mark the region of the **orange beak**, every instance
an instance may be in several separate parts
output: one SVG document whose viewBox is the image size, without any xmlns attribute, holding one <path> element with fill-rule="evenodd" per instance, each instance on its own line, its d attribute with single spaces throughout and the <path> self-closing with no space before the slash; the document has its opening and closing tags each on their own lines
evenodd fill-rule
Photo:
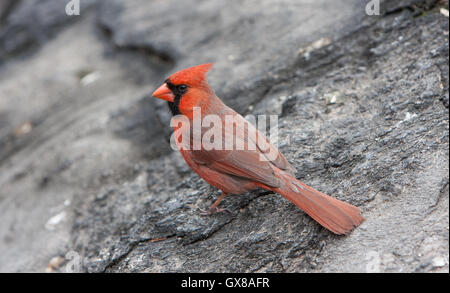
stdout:
<svg viewBox="0 0 450 293">
<path fill-rule="evenodd" d="M 152 96 L 171 102 L 174 102 L 175 97 L 171 90 L 168 87 L 166 83 L 163 84 L 163 85 L 159 87 L 156 91 L 153 92 Z"/>
</svg>

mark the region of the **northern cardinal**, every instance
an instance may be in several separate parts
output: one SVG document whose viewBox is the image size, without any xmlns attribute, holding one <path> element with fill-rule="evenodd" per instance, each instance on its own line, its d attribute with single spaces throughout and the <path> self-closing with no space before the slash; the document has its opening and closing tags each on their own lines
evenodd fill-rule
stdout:
<svg viewBox="0 0 450 293">
<path fill-rule="evenodd" d="M 221 200 L 228 194 L 241 194 L 254 189 L 261 188 L 278 193 L 293 203 L 324 227 L 336 234 L 346 234 L 364 221 L 359 208 L 329 196 L 314 189 L 297 180 L 294 176 L 294 169 L 280 152 L 250 123 L 239 114 L 227 106 L 216 96 L 206 80 L 206 72 L 211 68 L 213 64 L 204 64 L 182 70 L 171 75 L 152 95 L 156 97 L 167 101 L 174 118 L 181 116 L 192 123 L 190 127 L 181 128 L 175 122 L 174 129 L 176 134 L 175 141 L 187 165 L 207 182 L 222 191 L 221 195 L 212 205 L 209 210 L 209 214 L 221 211 L 218 207 Z M 227 130 L 227 123 L 226 115 L 231 115 L 234 119 L 231 129 L 245 126 L 245 131 L 227 131 L 220 133 L 223 141 L 236 145 L 238 141 L 248 143 L 252 138 L 257 148 L 252 150 L 244 149 L 205 149 L 200 142 L 200 149 L 191 146 L 203 137 L 194 137 L 192 129 L 195 107 L 201 110 L 201 118 L 214 114 L 222 118 L 223 128 Z M 237 134 L 242 133 L 247 134 L 254 130 L 263 140 L 256 139 Z M 189 138 L 189 144 L 181 142 L 182 134 L 186 134 Z M 275 158 L 265 158 L 267 151 L 276 153 Z M 261 141 L 266 143 L 263 149 Z"/>
</svg>

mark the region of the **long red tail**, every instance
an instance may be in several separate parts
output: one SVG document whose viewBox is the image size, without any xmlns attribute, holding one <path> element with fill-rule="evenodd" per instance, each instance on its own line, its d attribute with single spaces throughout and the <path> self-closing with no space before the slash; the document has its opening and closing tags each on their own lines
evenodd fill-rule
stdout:
<svg viewBox="0 0 450 293">
<path fill-rule="evenodd" d="M 334 198 L 318 191 L 310 187 L 296 179 L 284 173 L 281 177 L 286 184 L 278 188 L 273 188 L 272 190 L 280 194 L 293 203 L 324 227 L 337 235 L 346 234 L 359 225 L 365 220 L 360 214 L 361 210 L 357 207 Z"/>
</svg>

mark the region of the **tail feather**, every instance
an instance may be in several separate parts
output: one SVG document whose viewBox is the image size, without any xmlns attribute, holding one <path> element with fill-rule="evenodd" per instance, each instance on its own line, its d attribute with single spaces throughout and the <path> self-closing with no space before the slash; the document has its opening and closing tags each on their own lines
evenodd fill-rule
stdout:
<svg viewBox="0 0 450 293">
<path fill-rule="evenodd" d="M 288 175 L 283 175 L 284 185 L 278 188 L 273 188 L 273 191 L 277 192 L 300 208 L 320 224 L 332 232 L 339 235 L 348 233 L 363 222 L 364 218 L 360 215 L 361 211 L 358 207 L 352 205 L 341 201 L 316 190 Z"/>
</svg>

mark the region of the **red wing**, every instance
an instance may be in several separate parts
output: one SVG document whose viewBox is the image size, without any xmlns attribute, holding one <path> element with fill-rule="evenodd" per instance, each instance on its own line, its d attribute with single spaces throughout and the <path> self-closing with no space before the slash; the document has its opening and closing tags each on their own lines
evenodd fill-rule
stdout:
<svg viewBox="0 0 450 293">
<path fill-rule="evenodd" d="M 270 153 L 276 154 L 275 159 L 271 160 L 269 156 L 265 158 L 278 168 L 287 172 L 294 176 L 295 170 L 277 148 L 271 144 L 269 140 L 258 130 L 256 128 L 252 123 L 248 123 L 249 131 L 256 131 L 257 135 L 264 139 L 264 143 L 260 140 L 256 139 L 254 142 L 258 148 L 264 155 Z M 237 114 L 241 118 L 245 120 L 241 115 Z"/>
<path fill-rule="evenodd" d="M 293 173 L 293 169 L 287 161 L 281 154 L 267 139 L 264 135 L 260 132 L 250 123 L 234 111 L 234 120 L 239 124 L 246 124 L 245 131 L 233 131 L 233 127 L 228 127 L 225 120 L 223 126 L 223 141 L 234 141 L 233 150 L 200 150 L 192 151 L 192 158 L 196 163 L 206 165 L 210 168 L 217 171 L 257 181 L 272 187 L 278 187 L 280 184 L 279 180 L 274 174 L 274 166 L 283 170 L 289 173 Z M 255 131 L 257 136 L 261 136 L 259 140 L 254 136 L 248 135 L 248 131 Z M 249 141 L 253 142 L 255 146 L 253 150 L 248 148 Z M 236 145 L 246 146 L 244 150 L 239 149 Z M 242 130 L 242 126 L 238 129 Z M 261 142 L 262 138 L 265 141 Z"/>
<path fill-rule="evenodd" d="M 274 168 L 272 167 L 270 162 L 261 160 L 259 151 L 238 150 L 230 151 L 211 150 L 209 151 L 193 151 L 193 159 L 196 163 L 206 165 L 207 167 L 220 172 L 259 182 L 272 187 L 279 187 L 280 183 L 278 178 L 274 176 Z"/>
</svg>

